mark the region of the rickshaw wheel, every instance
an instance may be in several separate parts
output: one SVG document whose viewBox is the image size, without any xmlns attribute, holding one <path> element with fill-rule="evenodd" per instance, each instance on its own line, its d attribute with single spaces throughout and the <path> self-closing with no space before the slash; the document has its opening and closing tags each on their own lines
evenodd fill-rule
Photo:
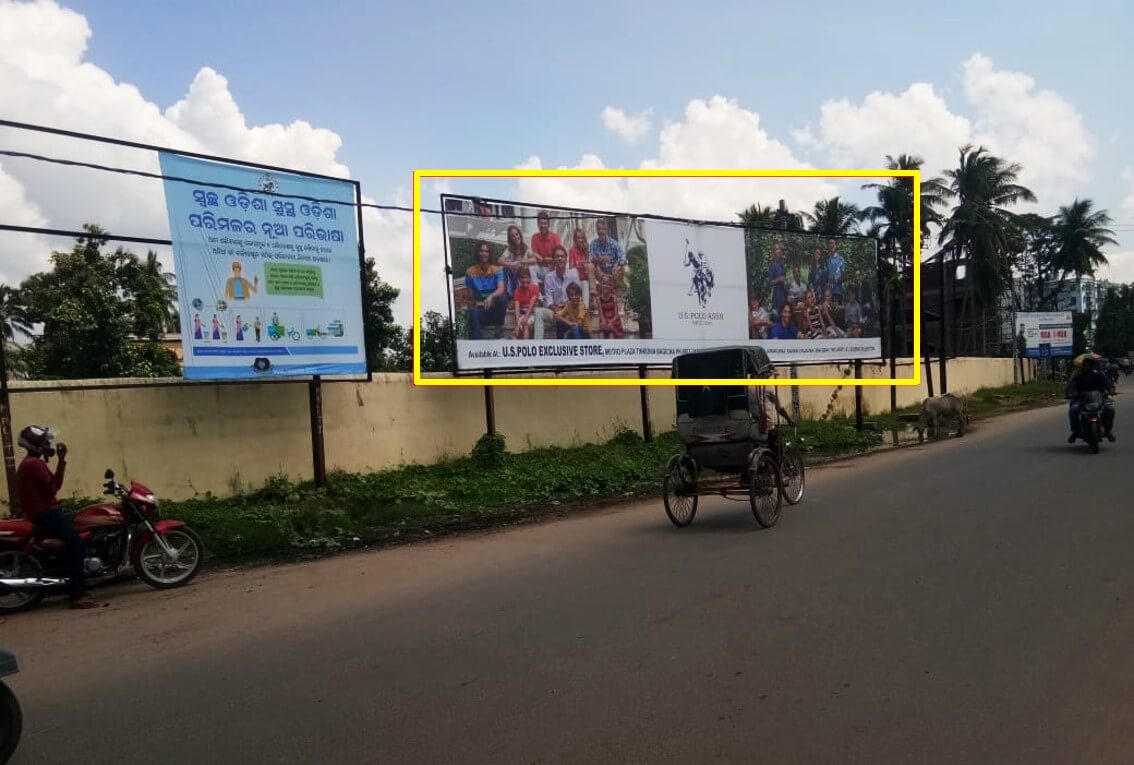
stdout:
<svg viewBox="0 0 1134 765">
<path fill-rule="evenodd" d="M 697 509 L 699 497 L 696 493 L 696 475 L 692 461 L 684 455 L 679 454 L 670 458 L 663 480 L 663 502 L 666 514 L 673 524 L 678 527 L 685 527 L 693 521 Z"/>
<path fill-rule="evenodd" d="M 798 504 L 803 498 L 805 486 L 805 472 L 803 460 L 799 453 L 789 446 L 785 446 L 783 454 L 783 462 L 780 467 L 781 482 L 781 488 L 784 500 L 791 505 Z"/>
<path fill-rule="evenodd" d="M 763 451 L 756 459 L 750 472 L 749 481 L 750 502 L 754 516 L 763 528 L 769 528 L 775 525 L 779 520 L 782 503 L 782 493 L 777 466 L 771 455 Z"/>
</svg>

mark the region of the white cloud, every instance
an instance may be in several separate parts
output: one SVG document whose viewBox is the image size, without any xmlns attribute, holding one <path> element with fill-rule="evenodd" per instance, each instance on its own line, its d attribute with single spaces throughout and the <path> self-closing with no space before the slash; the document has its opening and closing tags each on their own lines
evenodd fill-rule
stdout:
<svg viewBox="0 0 1134 765">
<path fill-rule="evenodd" d="M 1130 284 L 1134 282 L 1134 251 L 1126 250 L 1122 251 L 1105 253 L 1108 259 L 1108 265 L 1098 270 L 1098 277 L 1113 282 Z"/>
<path fill-rule="evenodd" d="M 895 94 L 873 91 L 858 106 L 845 99 L 825 102 L 820 109 L 820 123 L 818 135 L 813 134 L 810 129 L 795 132 L 794 137 L 802 146 L 824 149 L 835 165 L 847 167 L 883 167 L 885 155 L 914 154 L 926 160 L 925 170 L 935 172 L 954 163 L 958 147 L 971 138 L 971 125 L 967 119 L 951 112 L 944 100 L 929 83 L 915 83 L 902 93 Z"/>
<path fill-rule="evenodd" d="M 517 198 L 540 203 L 605 210 L 652 213 L 711 220 L 736 220 L 736 213 L 755 202 L 773 206 L 781 197 L 791 209 L 810 208 L 817 199 L 839 193 L 836 185 L 823 179 L 771 178 L 743 179 L 713 178 L 684 179 L 658 178 L 618 179 L 523 178 L 518 183 Z M 784 144 L 771 138 L 760 124 L 759 114 L 745 109 L 735 100 L 717 96 L 708 100 L 696 99 L 687 104 L 683 121 L 667 124 L 660 132 L 656 155 L 640 164 L 645 169 L 792 169 L 808 167 Z M 573 167 L 591 169 L 605 168 L 602 159 L 588 153 Z M 539 157 L 530 157 L 518 166 L 537 169 L 543 167 Z"/>
<path fill-rule="evenodd" d="M 926 173 L 935 174 L 956 164 L 958 147 L 970 142 L 1022 165 L 1021 182 L 1034 190 L 1044 208 L 1068 202 L 1077 188 L 1087 180 L 1089 164 L 1095 153 L 1094 142 L 1076 108 L 1053 91 L 1038 89 L 1034 79 L 1023 73 L 997 70 L 989 57 L 977 53 L 961 64 L 967 116 L 956 111 L 928 83 L 916 83 L 900 94 L 871 92 L 858 105 L 844 99 L 823 103 L 817 132 L 809 128 L 793 133 L 799 146 L 822 149 L 836 163 L 878 167 L 887 154 L 916 154 L 926 159 Z"/>
<path fill-rule="evenodd" d="M 187 96 L 166 110 L 165 115 L 171 123 L 197 138 L 213 152 L 226 156 L 340 177 L 349 177 L 349 169 L 335 159 L 342 144 L 342 139 L 333 131 L 314 127 L 304 120 L 297 120 L 286 126 L 279 124 L 249 127 L 228 88 L 227 79 L 209 67 L 200 70 L 191 84 Z"/>
<path fill-rule="evenodd" d="M 1024 73 L 996 70 L 987 55 L 975 54 L 962 64 L 965 95 L 975 114 L 974 135 L 976 141 L 1023 165 L 1020 180 L 1049 204 L 1069 202 L 1068 191 L 1082 185 L 1089 177 L 1088 167 L 1095 154 L 1094 138 L 1087 131 L 1082 118 L 1074 106 L 1053 91 L 1037 89 L 1034 79 Z"/>
<path fill-rule="evenodd" d="M 602 113 L 602 122 L 607 129 L 621 137 L 625 141 L 631 144 L 635 143 L 647 134 L 652 126 L 652 109 L 647 109 L 635 115 L 628 115 L 623 109 L 607 106 Z"/>
<path fill-rule="evenodd" d="M 336 158 L 343 142 L 337 134 L 299 119 L 286 124 L 248 125 L 223 76 L 210 68 L 201 68 L 181 100 L 164 110 L 129 84 L 116 81 L 108 72 L 85 60 L 91 29 L 83 16 L 50 0 L 19 2 L 0 0 L 0 103 L 8 104 L 7 118 L 42 124 L 349 178 L 349 169 Z M 0 208 L 6 221 L 75 230 L 85 222 L 96 222 L 113 233 L 168 238 L 168 222 L 158 181 L 11 158 L 0 169 Z M 411 220 L 404 212 L 366 215 L 368 254 L 377 258 L 381 275 L 404 290 L 394 309 L 399 322 L 408 323 L 411 307 L 409 270 Z M 7 129 L 3 133 L 5 148 L 157 172 L 157 159 L 152 153 Z M 71 243 L 57 238 L 41 239 L 21 234 L 4 234 L 4 247 L 0 249 L 0 278 L 11 284 L 46 266 L 49 249 L 66 249 Z M 158 248 L 166 258 L 168 248 Z"/>
</svg>

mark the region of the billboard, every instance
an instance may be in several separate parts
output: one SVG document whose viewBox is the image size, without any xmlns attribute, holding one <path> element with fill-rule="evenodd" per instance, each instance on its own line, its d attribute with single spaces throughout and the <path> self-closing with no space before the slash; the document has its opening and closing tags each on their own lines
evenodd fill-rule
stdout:
<svg viewBox="0 0 1134 765">
<path fill-rule="evenodd" d="M 199 160 L 171 153 L 160 153 L 177 280 L 185 379 L 199 380 L 356 375 L 367 373 L 362 308 L 360 258 L 354 209 L 356 188 L 352 183 Z"/>
<path fill-rule="evenodd" d="M 531 205 L 442 194 L 459 370 L 646 365 L 668 364 L 681 353 L 728 344 L 760 344 L 774 361 L 822 361 L 880 357 L 881 351 L 876 244 L 866 237 L 822 237 L 810 234 Z"/>
<path fill-rule="evenodd" d="M 1073 355 L 1073 312 L 1065 311 L 1016 313 L 1016 343 L 1018 352 L 1028 358 L 1069 357 Z"/>
</svg>

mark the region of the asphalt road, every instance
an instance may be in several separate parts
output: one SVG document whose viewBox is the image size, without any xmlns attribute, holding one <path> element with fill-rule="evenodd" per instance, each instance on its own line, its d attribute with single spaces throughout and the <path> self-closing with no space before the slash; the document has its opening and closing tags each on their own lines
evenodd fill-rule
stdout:
<svg viewBox="0 0 1134 765">
<path fill-rule="evenodd" d="M 989 763 L 1134 763 L 1134 595 L 1132 477 L 1134 405 L 1119 397 L 1119 440 L 1095 456 L 1064 443 L 1066 416 L 1062 407 L 1003 417 L 961 438 L 813 470 L 804 501 L 771 530 L 758 529 L 746 504 L 710 499 L 688 529 L 673 529 L 656 500 L 546 524 L 304 564 L 212 574 L 179 592 L 155 592 L 132 584 L 104 592 L 109 608 L 75 613 L 53 605 L 0 623 L 0 644 L 16 652 L 24 670 L 11 683 L 25 706 L 28 731 L 14 763 L 558 763 L 562 762 Z"/>
</svg>

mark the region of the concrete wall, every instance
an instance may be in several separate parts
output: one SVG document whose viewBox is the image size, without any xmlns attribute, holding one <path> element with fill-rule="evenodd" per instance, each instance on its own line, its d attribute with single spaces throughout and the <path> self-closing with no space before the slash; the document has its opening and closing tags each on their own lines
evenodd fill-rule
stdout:
<svg viewBox="0 0 1134 765">
<path fill-rule="evenodd" d="M 259 486 L 278 473 L 305 480 L 311 476 L 311 444 L 307 386 L 278 384 L 66 390 L 19 392 L 30 384 L 16 382 L 11 397 L 15 431 L 29 423 L 52 424 L 72 450 L 65 494 L 97 497 L 105 468 L 147 483 L 161 495 L 175 500 L 209 492 L 220 496 Z M 467 454 L 485 430 L 484 388 L 414 388 L 408 375 L 376 375 L 372 383 L 326 383 L 323 387 L 327 468 L 364 472 L 406 463 L 424 463 Z M 523 387 L 495 388 L 496 427 L 513 451 L 554 444 L 564 446 L 607 438 L 621 425 L 641 429 L 639 387 Z M 1011 359 L 958 359 L 949 363 L 949 389 L 958 392 L 1013 383 Z M 650 388 L 651 416 L 656 433 L 671 428 L 675 417 L 672 388 Z M 800 387 L 802 414 L 815 417 L 826 411 L 832 387 Z M 868 413 L 888 410 L 889 387 L 864 388 L 864 400 Z M 846 386 L 835 399 L 837 412 L 854 413 L 854 388 Z M 832 366 L 801 368 L 800 377 L 840 377 L 843 369 Z M 924 383 L 920 388 L 898 388 L 899 407 L 918 401 L 926 395 Z M 865 377 L 887 377 L 888 367 L 865 365 Z M 898 376 L 910 376 L 909 362 L 899 367 Z M 779 389 L 786 403 L 791 388 Z"/>
</svg>

